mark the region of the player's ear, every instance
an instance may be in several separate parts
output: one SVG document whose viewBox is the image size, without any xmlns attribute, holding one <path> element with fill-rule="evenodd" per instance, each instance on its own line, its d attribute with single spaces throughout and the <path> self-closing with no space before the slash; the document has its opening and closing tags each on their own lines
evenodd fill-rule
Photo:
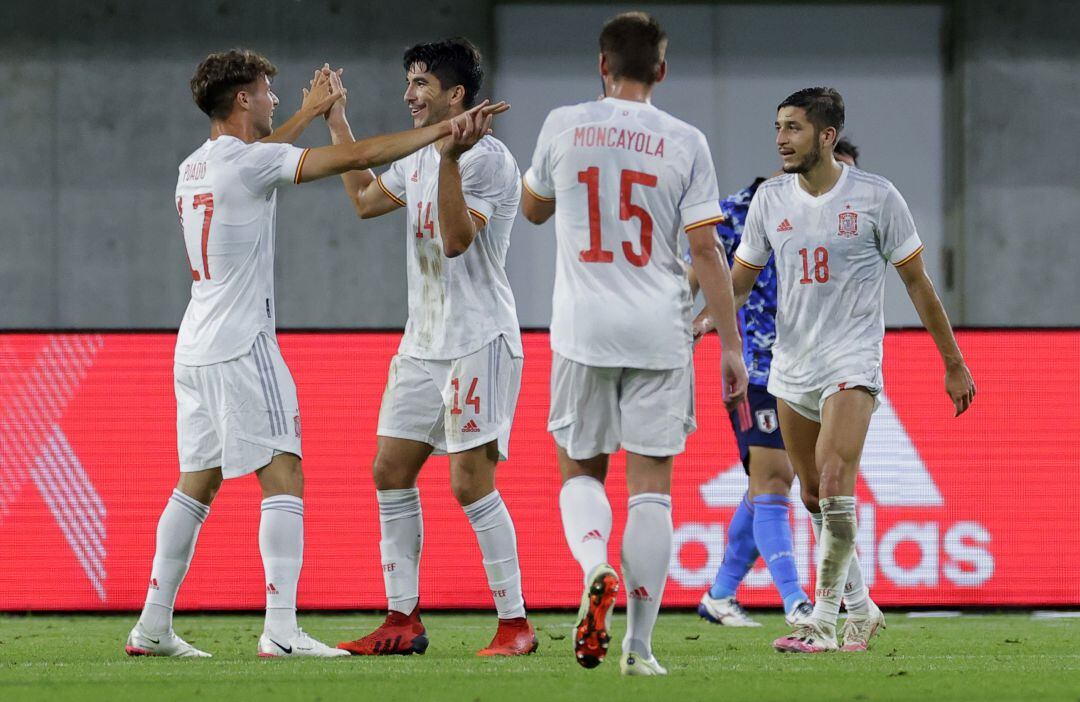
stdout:
<svg viewBox="0 0 1080 702">
<path fill-rule="evenodd" d="M 465 97 L 465 87 L 458 85 L 451 90 L 450 100 L 450 104 L 463 104 Z"/>
<path fill-rule="evenodd" d="M 667 64 L 666 60 L 661 60 L 659 67 L 656 74 L 656 78 L 654 83 L 659 83 L 663 81 L 666 76 L 667 70 Z"/>
<path fill-rule="evenodd" d="M 607 62 L 605 55 L 601 52 L 598 59 L 598 70 L 601 76 L 605 78 L 609 76 L 609 70 Z"/>
<path fill-rule="evenodd" d="M 234 101 L 234 105 L 239 105 L 242 109 L 246 110 L 250 109 L 251 99 L 250 95 L 246 90 L 241 90 L 236 93 Z"/>
</svg>

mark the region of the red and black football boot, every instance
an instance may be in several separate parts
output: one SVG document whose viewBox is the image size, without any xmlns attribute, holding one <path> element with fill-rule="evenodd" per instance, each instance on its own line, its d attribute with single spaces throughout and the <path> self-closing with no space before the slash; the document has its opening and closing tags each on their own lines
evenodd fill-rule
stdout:
<svg viewBox="0 0 1080 702">
<path fill-rule="evenodd" d="M 384 621 L 375 631 L 357 640 L 339 643 L 338 648 L 348 651 L 354 655 L 402 655 L 423 654 L 430 644 L 417 607 L 409 616 L 397 611 L 391 610 Z"/>
<path fill-rule="evenodd" d="M 595 668 L 604 661 L 610 641 L 610 636 L 607 629 L 609 612 L 614 605 L 619 586 L 618 576 L 610 565 L 604 564 L 593 569 L 589 583 L 583 594 L 575 632 L 575 651 L 577 662 L 585 668 Z"/>
<path fill-rule="evenodd" d="M 525 617 L 509 619 L 500 619 L 497 630 L 492 641 L 488 646 L 477 653 L 478 656 L 511 656 L 528 655 L 538 650 L 538 640 L 532 626 Z"/>
</svg>

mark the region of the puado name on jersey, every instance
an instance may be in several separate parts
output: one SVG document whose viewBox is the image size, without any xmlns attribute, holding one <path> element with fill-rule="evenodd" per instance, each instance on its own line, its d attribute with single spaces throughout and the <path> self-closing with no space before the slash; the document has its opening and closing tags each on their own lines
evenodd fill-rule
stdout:
<svg viewBox="0 0 1080 702">
<path fill-rule="evenodd" d="M 663 137 L 644 132 L 634 131 L 612 126 L 588 126 L 575 128 L 573 146 L 593 147 L 620 148 L 652 156 L 663 157 L 665 144 Z"/>
<path fill-rule="evenodd" d="M 197 162 L 187 163 L 184 167 L 184 174 L 183 178 L 184 182 L 189 182 L 195 180 L 200 180 L 206 176 L 206 161 L 199 161 Z"/>
</svg>

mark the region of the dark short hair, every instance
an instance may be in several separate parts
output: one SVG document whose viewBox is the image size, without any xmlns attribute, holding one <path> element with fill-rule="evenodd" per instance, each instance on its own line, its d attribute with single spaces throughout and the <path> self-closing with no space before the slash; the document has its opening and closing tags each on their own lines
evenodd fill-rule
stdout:
<svg viewBox="0 0 1080 702">
<path fill-rule="evenodd" d="M 461 36 L 437 42 L 418 44 L 406 50 L 402 59 L 406 73 L 415 66 L 422 66 L 425 72 L 433 74 L 439 81 L 444 90 L 460 85 L 464 88 L 465 94 L 462 106 L 469 108 L 474 105 L 477 95 L 482 85 L 484 76 L 481 52 L 468 40 Z"/>
<path fill-rule="evenodd" d="M 844 126 L 845 116 L 844 102 L 839 92 L 832 88 L 824 87 L 814 87 L 800 90 L 790 95 L 778 105 L 777 110 L 787 107 L 796 107 L 804 109 L 808 119 L 818 131 L 830 126 L 836 129 L 837 133 L 841 132 Z"/>
<path fill-rule="evenodd" d="M 836 142 L 834 149 L 834 153 L 836 154 L 849 156 L 856 165 L 857 166 L 860 153 L 859 148 L 855 145 L 846 137 L 845 137 Z"/>
<path fill-rule="evenodd" d="M 624 78 L 652 85 L 658 78 L 668 40 L 666 33 L 655 18 L 645 12 L 626 12 L 615 16 L 604 25 L 599 38 L 600 52 L 605 56 L 611 75 L 615 78 Z"/>
<path fill-rule="evenodd" d="M 276 75 L 277 69 L 267 58 L 255 52 L 245 49 L 234 49 L 224 52 L 210 54 L 199 65 L 190 83 L 193 98 L 198 107 L 212 119 L 225 119 L 230 115 L 236 94 L 245 86 L 250 84 L 262 76 L 270 78 Z"/>
</svg>

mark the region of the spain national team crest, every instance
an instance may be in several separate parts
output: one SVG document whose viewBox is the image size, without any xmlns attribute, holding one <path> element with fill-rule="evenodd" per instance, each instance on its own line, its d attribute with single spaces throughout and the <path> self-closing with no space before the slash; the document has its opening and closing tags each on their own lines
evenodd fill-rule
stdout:
<svg viewBox="0 0 1080 702">
<path fill-rule="evenodd" d="M 776 411 L 772 409 L 763 409 L 755 412 L 755 416 L 758 429 L 764 433 L 774 433 L 778 427 L 778 423 Z"/>
<path fill-rule="evenodd" d="M 858 235 L 858 213 L 851 211 L 843 211 L 839 215 L 838 235 L 845 238 L 851 238 Z"/>
</svg>

